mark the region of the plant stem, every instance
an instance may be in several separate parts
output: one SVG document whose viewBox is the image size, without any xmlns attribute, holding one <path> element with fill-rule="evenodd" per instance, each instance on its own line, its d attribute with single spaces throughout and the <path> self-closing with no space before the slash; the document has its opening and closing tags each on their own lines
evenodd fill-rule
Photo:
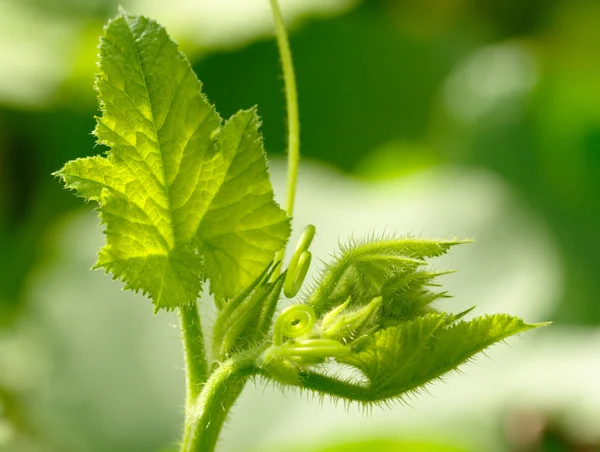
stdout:
<svg viewBox="0 0 600 452">
<path fill-rule="evenodd" d="M 190 434 L 187 421 L 197 398 L 208 375 L 208 365 L 207 361 L 203 335 L 199 316 L 197 303 L 195 301 L 191 306 L 179 308 L 180 315 L 182 336 L 183 341 L 186 379 L 186 423 L 184 429 L 184 438 L 182 446 L 182 451 Z"/>
<path fill-rule="evenodd" d="M 208 365 L 207 361 L 203 335 L 199 316 L 197 303 L 195 301 L 190 307 L 180 307 L 181 328 L 183 337 L 186 377 L 186 411 L 191 407 L 201 390 L 202 386 L 206 380 L 208 372 Z"/>
<path fill-rule="evenodd" d="M 372 402 L 377 400 L 373 392 L 366 387 L 361 385 L 336 379 L 329 376 L 311 372 L 302 372 L 300 375 L 300 387 L 304 389 L 309 389 L 321 393 L 329 394 L 334 397 L 340 397 L 352 401 Z"/>
<path fill-rule="evenodd" d="M 296 82 L 289 42 L 282 15 L 277 0 L 270 0 L 276 31 L 278 45 L 284 78 L 287 109 L 288 131 L 288 176 L 286 210 L 287 214 L 291 217 L 293 213 L 299 158 L 299 119 Z"/>
<path fill-rule="evenodd" d="M 277 0 L 270 0 L 276 31 L 277 40 L 281 61 L 284 79 L 287 111 L 288 156 L 287 192 L 286 207 L 286 211 L 289 217 L 293 216 L 299 159 L 300 149 L 300 132 L 297 91 L 295 75 L 289 42 L 282 15 Z M 285 252 L 285 247 L 278 253 L 275 260 L 279 261 L 283 259 Z M 277 277 L 280 271 L 278 268 L 274 277 Z"/>
<path fill-rule="evenodd" d="M 224 422 L 231 408 L 241 393 L 249 376 L 258 373 L 255 363 L 256 355 L 237 356 L 223 363 L 213 371 L 203 387 L 194 404 L 187 413 L 184 439 L 180 451 L 185 452 L 213 452 Z"/>
</svg>

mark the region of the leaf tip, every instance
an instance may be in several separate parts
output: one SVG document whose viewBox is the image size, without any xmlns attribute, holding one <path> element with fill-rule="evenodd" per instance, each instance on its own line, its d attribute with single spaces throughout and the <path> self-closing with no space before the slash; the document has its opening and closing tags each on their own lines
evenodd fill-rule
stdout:
<svg viewBox="0 0 600 452">
<path fill-rule="evenodd" d="M 120 3 L 117 8 L 118 14 L 118 16 L 125 16 L 130 15 Z"/>
<path fill-rule="evenodd" d="M 51 177 L 52 176 L 61 180 L 64 181 L 64 176 L 63 171 L 64 167 L 59 170 L 57 170 L 51 173 Z"/>
<path fill-rule="evenodd" d="M 543 327 L 546 327 L 552 324 L 554 322 L 552 321 L 548 321 L 544 322 L 529 324 L 527 324 L 525 325 L 531 329 Z"/>
</svg>

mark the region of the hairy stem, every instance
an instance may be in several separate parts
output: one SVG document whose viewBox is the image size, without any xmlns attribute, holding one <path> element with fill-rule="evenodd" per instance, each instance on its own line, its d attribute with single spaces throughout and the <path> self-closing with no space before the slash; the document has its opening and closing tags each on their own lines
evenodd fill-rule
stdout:
<svg viewBox="0 0 600 452">
<path fill-rule="evenodd" d="M 293 64 L 289 42 L 282 15 L 277 0 L 270 0 L 276 31 L 277 40 L 281 61 L 284 79 L 287 111 L 288 155 L 287 194 L 286 205 L 286 211 L 289 217 L 293 216 L 299 159 L 300 149 L 300 131 L 297 92 L 296 82 Z M 285 246 L 277 255 L 275 260 L 279 261 L 283 259 L 285 252 Z M 278 276 L 280 270 L 278 268 L 274 277 Z"/>
<path fill-rule="evenodd" d="M 372 402 L 379 400 L 369 388 L 362 385 L 336 379 L 322 374 L 310 372 L 302 372 L 300 375 L 301 388 L 315 391 L 320 393 L 324 393 L 334 397 L 340 397 L 351 401 Z"/>
<path fill-rule="evenodd" d="M 185 452 L 213 452 L 224 422 L 230 410 L 242 391 L 249 376 L 258 373 L 255 363 L 256 356 L 252 354 L 239 355 L 223 363 L 212 372 L 195 401 L 187 413 L 184 439 L 180 451 Z"/>
<path fill-rule="evenodd" d="M 202 330 L 199 316 L 197 303 L 195 301 L 190 307 L 180 307 L 181 328 L 182 332 L 185 359 L 186 379 L 186 406 L 189 410 L 191 404 L 194 402 L 201 390 L 202 386 L 207 379 L 208 371 L 208 366 Z"/>
<path fill-rule="evenodd" d="M 199 317 L 197 304 L 195 301 L 192 305 L 182 307 L 179 309 L 184 350 L 185 369 L 186 377 L 186 419 L 188 419 L 192 410 L 194 404 L 208 375 L 208 365 L 204 343 L 204 338 Z M 184 429 L 184 437 L 182 451 L 190 434 L 188 431 L 188 423 L 186 422 Z"/>
</svg>

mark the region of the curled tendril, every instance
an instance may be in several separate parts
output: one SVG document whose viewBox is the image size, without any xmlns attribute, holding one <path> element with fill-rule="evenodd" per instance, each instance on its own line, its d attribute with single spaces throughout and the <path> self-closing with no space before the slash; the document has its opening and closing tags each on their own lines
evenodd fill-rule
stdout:
<svg viewBox="0 0 600 452">
<path fill-rule="evenodd" d="M 275 323 L 273 342 L 277 349 L 277 353 L 294 361 L 303 362 L 318 362 L 327 357 L 339 357 L 348 355 L 351 349 L 338 341 L 330 339 L 303 339 L 295 341 L 289 345 L 282 345 L 283 337 L 294 339 L 302 337 L 311 332 L 313 327 L 316 322 L 316 315 L 313 308 L 308 305 L 303 304 L 301 305 L 294 305 L 287 308 L 280 314 Z"/>
<path fill-rule="evenodd" d="M 303 304 L 290 306 L 282 311 L 275 322 L 274 331 L 273 342 L 275 346 L 282 345 L 282 337 L 297 338 L 305 335 L 311 331 L 316 321 L 316 315 L 313 308 L 308 305 Z"/>
<path fill-rule="evenodd" d="M 284 293 L 286 297 L 291 298 L 295 296 L 299 291 L 305 278 L 311 263 L 312 256 L 308 249 L 314 237 L 316 230 L 313 225 L 308 225 L 302 233 L 288 267 L 284 285 Z"/>
</svg>

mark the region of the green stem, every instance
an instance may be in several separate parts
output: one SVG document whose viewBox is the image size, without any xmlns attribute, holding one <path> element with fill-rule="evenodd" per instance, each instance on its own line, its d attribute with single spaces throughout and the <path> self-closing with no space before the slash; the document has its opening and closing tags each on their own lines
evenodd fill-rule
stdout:
<svg viewBox="0 0 600 452">
<path fill-rule="evenodd" d="M 208 375 L 208 365 L 204 343 L 204 337 L 202 331 L 201 324 L 196 301 L 190 307 L 182 307 L 179 309 L 184 350 L 185 369 L 186 377 L 186 419 L 188 419 L 192 410 L 194 404 Z M 187 421 L 184 430 L 184 437 L 182 451 L 189 436 L 188 426 Z"/>
<path fill-rule="evenodd" d="M 270 0 L 276 31 L 277 40 L 283 73 L 284 78 L 287 112 L 288 154 L 288 167 L 287 188 L 286 211 L 289 217 L 293 216 L 299 159 L 300 149 L 300 132 L 297 91 L 295 75 L 289 42 L 282 15 L 277 0 Z M 275 260 L 280 262 L 283 258 L 285 253 L 285 247 L 278 253 Z M 280 270 L 278 268 L 274 277 L 278 276 Z"/>
<path fill-rule="evenodd" d="M 375 402 L 380 399 L 367 387 L 357 384 L 336 379 L 322 374 L 310 372 L 302 372 L 300 375 L 300 382 L 299 386 L 304 389 L 312 390 L 321 393 L 329 394 L 330 396 L 343 398 L 350 401 Z"/>
<path fill-rule="evenodd" d="M 208 374 L 208 365 L 207 361 L 203 335 L 199 316 L 197 303 L 195 301 L 191 306 L 180 308 L 181 327 L 183 338 L 184 353 L 185 357 L 186 381 L 186 406 L 188 410 L 195 400 L 200 392 Z"/>
<path fill-rule="evenodd" d="M 185 452 L 213 452 L 224 422 L 230 410 L 242 391 L 249 376 L 258 373 L 255 363 L 256 355 L 250 354 L 243 356 L 238 356 L 223 363 L 212 372 L 194 403 L 191 407 L 186 416 L 185 436 L 180 451 Z"/>
</svg>

